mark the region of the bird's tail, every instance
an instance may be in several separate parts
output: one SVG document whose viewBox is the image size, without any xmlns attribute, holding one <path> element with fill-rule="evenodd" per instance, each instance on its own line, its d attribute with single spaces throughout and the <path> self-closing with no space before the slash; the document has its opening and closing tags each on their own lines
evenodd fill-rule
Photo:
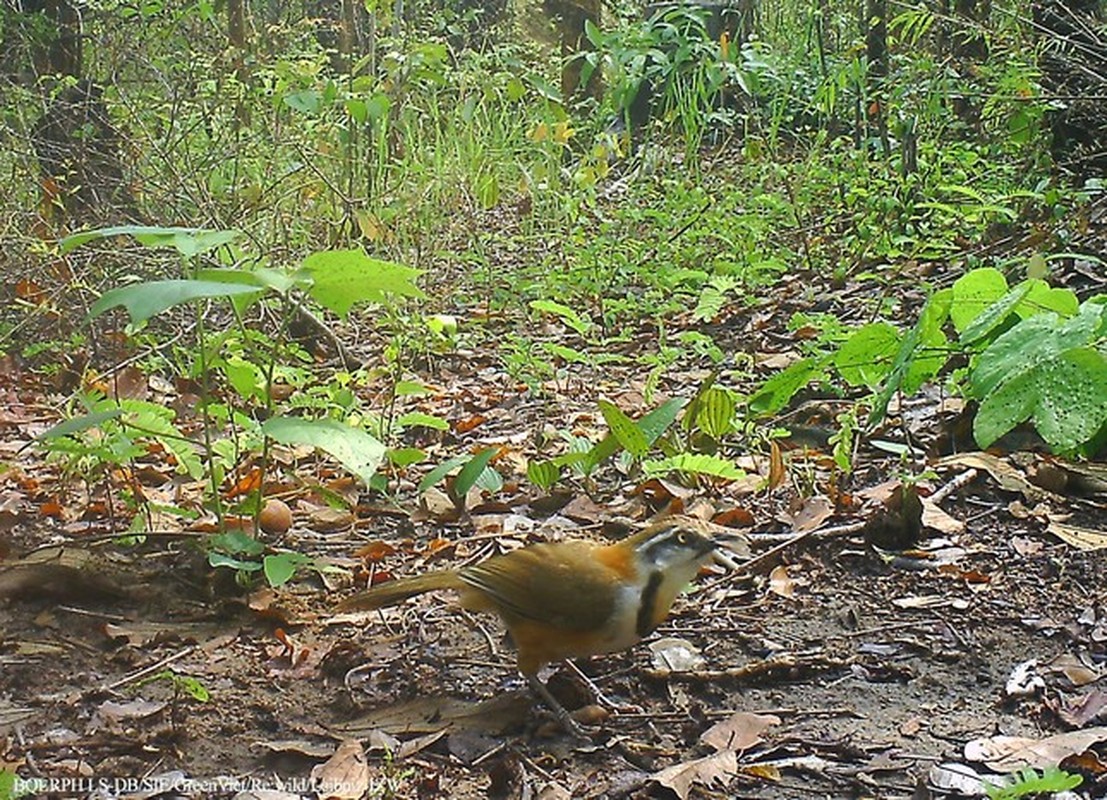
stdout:
<svg viewBox="0 0 1107 800">
<path fill-rule="evenodd" d="M 370 589 L 347 598 L 339 603 L 336 608 L 340 612 L 360 610 L 373 610 L 393 606 L 417 595 L 436 590 L 461 589 L 464 585 L 456 573 L 447 569 L 422 575 L 385 582 Z"/>
</svg>

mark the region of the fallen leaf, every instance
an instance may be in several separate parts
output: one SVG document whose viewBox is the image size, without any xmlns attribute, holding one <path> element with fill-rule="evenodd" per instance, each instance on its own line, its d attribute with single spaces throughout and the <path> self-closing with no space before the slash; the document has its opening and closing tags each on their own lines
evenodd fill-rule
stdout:
<svg viewBox="0 0 1107 800">
<path fill-rule="evenodd" d="M 705 663 L 705 659 L 695 645 L 684 639 L 673 637 L 666 637 L 653 642 L 649 646 L 651 653 L 651 663 L 654 668 L 674 672 L 690 672 L 703 667 Z"/>
<path fill-rule="evenodd" d="M 795 594 L 795 582 L 789 575 L 785 566 L 781 565 L 774 568 L 770 573 L 769 590 L 779 596 L 786 598 L 792 598 Z"/>
<path fill-rule="evenodd" d="M 1077 755 L 1107 739 L 1107 727 L 1097 727 L 1084 730 L 1074 731 L 1038 739 L 1026 737 L 1000 736 L 972 740 L 965 745 L 964 754 L 967 760 L 984 763 L 992 770 L 1005 773 L 1018 771 L 1027 768 L 1043 769 L 1057 765 L 1068 756 Z"/>
<path fill-rule="evenodd" d="M 781 724 L 781 719 L 775 715 L 746 712 L 737 712 L 728 718 L 712 726 L 701 735 L 700 742 L 720 751 L 728 750 L 741 752 L 761 742 L 764 731 L 773 726 Z"/>
<path fill-rule="evenodd" d="M 671 790 L 682 800 L 687 800 L 693 785 L 698 784 L 708 787 L 717 784 L 721 787 L 725 786 L 738 772 L 736 752 L 730 750 L 725 750 L 706 757 L 673 765 L 651 776 L 651 780 Z"/>
<path fill-rule="evenodd" d="M 1085 527 L 1070 525 L 1054 520 L 1049 523 L 1047 531 L 1071 546 L 1083 550 L 1095 550 L 1107 548 L 1107 532 Z"/>
<path fill-rule="evenodd" d="M 336 800 L 357 800 L 365 794 L 370 785 L 370 773 L 364 749 L 359 741 L 352 739 L 346 739 L 341 742 L 333 755 L 328 761 L 313 768 L 311 775 L 312 784 L 321 799 L 326 798 Z"/>
</svg>

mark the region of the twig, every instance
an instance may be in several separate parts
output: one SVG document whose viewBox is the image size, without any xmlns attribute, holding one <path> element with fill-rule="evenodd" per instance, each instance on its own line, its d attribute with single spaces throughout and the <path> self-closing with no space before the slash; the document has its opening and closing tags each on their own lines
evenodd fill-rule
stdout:
<svg viewBox="0 0 1107 800">
<path fill-rule="evenodd" d="M 109 684 L 105 684 L 100 687 L 100 692 L 106 692 L 140 679 L 163 668 L 169 664 L 181 659 L 189 655 L 197 649 L 199 645 L 190 645 L 182 650 L 154 664 L 125 676 Z"/>
</svg>

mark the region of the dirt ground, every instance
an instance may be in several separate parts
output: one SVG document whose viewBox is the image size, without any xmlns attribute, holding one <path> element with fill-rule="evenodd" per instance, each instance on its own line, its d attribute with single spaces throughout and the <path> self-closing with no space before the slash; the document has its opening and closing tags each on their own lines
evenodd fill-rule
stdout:
<svg viewBox="0 0 1107 800">
<path fill-rule="evenodd" d="M 33 775 L 84 782 L 46 785 L 56 797 L 88 796 L 98 781 L 120 779 L 112 788 L 163 788 L 174 777 L 191 779 L 186 796 L 232 796 L 248 787 L 297 790 L 346 734 L 369 742 L 370 797 L 672 797 L 653 779 L 662 768 L 710 754 L 699 738 L 707 728 L 739 711 L 776 717 L 739 758 L 737 776 L 693 788 L 693 796 L 767 798 L 928 797 L 927 773 L 941 761 L 959 762 L 966 741 L 999 734 L 1039 737 L 1065 728 L 1057 714 L 1068 693 L 1043 667 L 1067 656 L 1103 661 L 1107 615 L 1104 552 L 1078 552 L 1005 513 L 1007 501 L 974 484 L 951 509 L 968 522 L 955 571 L 890 564 L 856 536 L 819 539 L 785 554 L 786 572 L 739 580 L 720 571 L 702 577 L 655 637 L 680 637 L 703 658 L 688 673 L 667 677 L 654 667 L 648 644 L 581 665 L 608 699 L 623 706 L 597 724 L 592 747 L 583 747 L 561 734 L 528 698 L 496 620 L 463 618 L 444 597 L 423 596 L 382 617 L 335 618 L 327 591 L 310 579 L 280 592 L 237 596 L 213 581 L 189 540 L 152 538 L 135 551 L 93 547 L 81 579 L 63 571 L 45 598 L 46 572 L 19 599 L 5 602 L 0 650 L 0 741 L 5 762 Z M 1014 668 L 1034 658 L 1047 676 L 1045 689 L 1025 697 L 1008 697 L 1004 687 Z M 176 675 L 194 677 L 211 695 L 202 703 L 166 676 L 149 680 L 171 667 Z M 560 669 L 552 685 L 568 703 L 581 694 L 580 681 Z M 484 545 L 458 535 L 455 558 Z M 449 701 L 491 701 L 492 705 L 451 708 Z M 223 793 L 210 781 L 227 780 Z M 142 777 L 149 786 L 127 786 Z"/>
</svg>

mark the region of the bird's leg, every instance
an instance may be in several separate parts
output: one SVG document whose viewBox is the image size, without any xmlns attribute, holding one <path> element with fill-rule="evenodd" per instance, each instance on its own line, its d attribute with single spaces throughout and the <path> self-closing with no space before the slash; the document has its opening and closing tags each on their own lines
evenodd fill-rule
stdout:
<svg viewBox="0 0 1107 800">
<path fill-rule="evenodd" d="M 555 715 L 563 728 L 570 736 L 579 739 L 589 739 L 581 726 L 573 719 L 569 713 L 553 696 L 545 684 L 536 675 L 529 674 L 525 676 L 531 688 L 545 703 Z"/>
<path fill-rule="evenodd" d="M 577 666 L 575 662 L 570 659 L 566 659 L 562 662 L 585 684 L 592 693 L 595 701 L 617 713 L 628 713 L 633 714 L 643 712 L 642 707 L 636 705 L 620 703 L 606 696 L 597 684 Z"/>
</svg>

